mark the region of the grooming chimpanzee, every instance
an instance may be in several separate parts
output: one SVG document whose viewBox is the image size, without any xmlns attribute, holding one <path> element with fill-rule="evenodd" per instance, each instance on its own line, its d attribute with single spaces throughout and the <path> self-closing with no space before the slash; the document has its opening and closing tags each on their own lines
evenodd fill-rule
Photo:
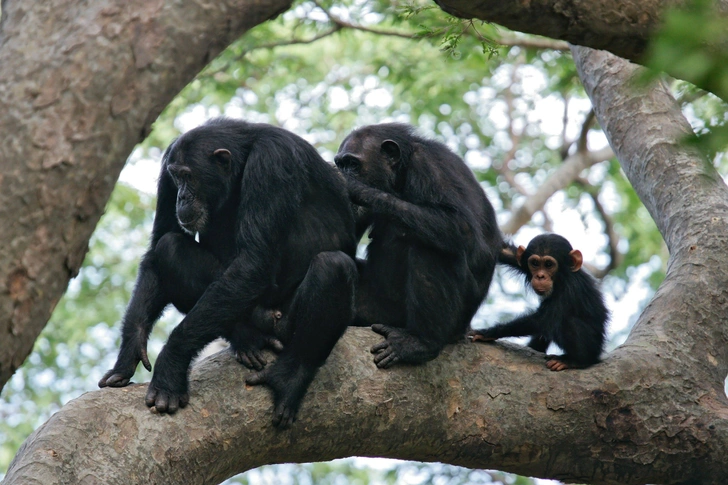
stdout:
<svg viewBox="0 0 728 485">
<path fill-rule="evenodd" d="M 411 126 L 393 123 L 367 126 L 354 131 L 344 140 L 334 160 L 346 178 L 350 198 L 357 206 L 357 239 L 370 227 L 366 260 L 358 260 L 359 284 L 357 288 L 355 325 L 369 326 L 387 339 L 371 348 L 377 367 L 387 368 L 397 363 L 418 364 L 435 358 L 445 345 L 463 338 L 473 316 L 487 294 L 499 252 L 503 243 L 493 209 L 472 172 L 461 159 L 441 143 L 418 136 Z"/>
<path fill-rule="evenodd" d="M 278 127 L 217 118 L 179 137 L 165 152 L 158 187 L 158 199 L 150 246 L 141 263 L 136 286 L 123 321 L 122 344 L 116 364 L 100 381 L 98 386 L 127 386 L 140 360 L 151 371 L 146 349 L 148 335 L 165 307 L 170 303 L 186 314 L 159 355 L 146 398 L 147 405 L 162 413 L 173 413 L 188 402 L 188 369 L 192 358 L 208 343 L 219 336 L 228 339 L 239 362 L 259 371 L 246 378 L 249 385 L 266 384 L 272 389 L 275 403 L 274 424 L 285 427 L 293 423 L 301 401 L 316 372 L 353 318 L 356 271 L 354 256 L 356 247 L 354 218 L 343 181 L 335 168 L 325 162 L 312 146 L 299 137 Z M 276 361 L 268 368 L 261 352 L 266 345 L 281 352 Z"/>
<path fill-rule="evenodd" d="M 552 341 L 564 351 L 563 356 L 548 356 L 547 367 L 553 371 L 559 371 L 569 368 L 584 368 L 599 362 L 605 338 L 606 325 L 609 318 L 609 313 L 594 280 L 582 270 L 582 253 L 574 249 L 566 239 L 556 234 L 546 234 L 535 237 L 526 248 L 509 245 L 500 255 L 500 261 L 515 269 L 525 277 L 526 282 L 541 299 L 540 305 L 536 311 L 517 318 L 510 322 L 496 325 L 488 329 L 471 331 L 468 335 L 473 341 L 492 341 L 504 337 L 531 336 L 528 346 L 540 352 L 545 352 Z"/>
</svg>

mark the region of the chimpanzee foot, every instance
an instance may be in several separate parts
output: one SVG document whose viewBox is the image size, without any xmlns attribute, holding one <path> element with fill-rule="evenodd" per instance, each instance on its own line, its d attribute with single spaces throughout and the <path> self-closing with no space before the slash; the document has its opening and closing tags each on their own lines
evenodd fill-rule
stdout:
<svg viewBox="0 0 728 485">
<path fill-rule="evenodd" d="M 554 359 L 552 355 L 547 357 L 551 357 L 546 363 L 546 367 L 553 371 L 561 371 L 566 369 L 573 368 L 573 366 L 562 360 L 555 358 Z"/>
<path fill-rule="evenodd" d="M 105 373 L 98 383 L 99 388 L 110 387 L 123 387 L 129 384 L 140 361 L 148 371 L 152 370 L 147 354 L 146 347 L 146 339 L 139 338 L 137 342 L 128 344 L 127 348 L 122 350 L 118 359 L 113 368 Z"/>
<path fill-rule="evenodd" d="M 128 372 L 130 371 L 111 369 L 102 377 L 98 383 L 99 388 L 110 387 L 123 387 L 128 385 L 135 371 Z"/>
<path fill-rule="evenodd" d="M 371 327 L 373 331 L 384 336 L 386 340 L 375 345 L 371 349 L 371 353 L 375 355 L 374 362 L 378 368 L 385 369 L 390 367 L 398 363 L 417 364 L 431 360 L 438 355 L 439 350 L 430 345 L 428 345 L 420 338 L 409 333 L 404 329 L 376 324 Z"/>
<path fill-rule="evenodd" d="M 246 383 L 251 386 L 260 385 L 266 385 L 272 390 L 274 399 L 274 414 L 272 422 L 277 427 L 281 429 L 289 428 L 295 421 L 303 398 L 316 373 L 316 369 L 310 370 L 301 365 L 288 365 L 277 362 L 271 366 L 261 371 L 253 373 L 246 378 Z"/>
<path fill-rule="evenodd" d="M 159 389 L 154 383 L 150 383 L 145 399 L 146 405 L 152 409 L 152 411 L 162 414 L 166 413 L 170 414 L 174 414 L 178 409 L 186 407 L 189 401 L 189 394 L 186 392 L 175 392 L 168 390 Z"/>
</svg>

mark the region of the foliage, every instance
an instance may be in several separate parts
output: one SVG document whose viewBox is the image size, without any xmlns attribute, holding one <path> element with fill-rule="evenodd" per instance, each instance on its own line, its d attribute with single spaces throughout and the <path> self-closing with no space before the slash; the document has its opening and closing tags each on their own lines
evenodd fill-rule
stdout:
<svg viewBox="0 0 728 485">
<path fill-rule="evenodd" d="M 670 9 L 664 15 L 661 28 L 651 41 L 646 57 L 648 65 L 654 69 L 651 77 L 657 76 L 660 71 L 668 70 L 683 79 L 689 79 L 695 84 L 716 93 L 722 100 L 684 82 L 678 83 L 686 98 L 698 99 L 704 97 L 709 99 L 701 108 L 709 110 L 699 117 L 706 122 L 699 126 L 695 137 L 692 141 L 709 153 L 716 155 L 728 145 L 728 110 L 723 99 L 728 101 L 728 16 L 715 14 L 716 2 L 709 0 L 690 0 Z"/>
<path fill-rule="evenodd" d="M 292 464 L 264 466 L 224 482 L 228 485 L 274 484 L 279 485 L 337 485 L 341 484 L 362 485 L 395 485 L 399 484 L 418 485 L 454 485 L 467 484 L 472 485 L 489 484 L 529 485 L 535 482 L 531 479 L 504 473 L 470 469 L 437 463 L 428 464 L 393 460 L 375 460 L 360 458 L 350 458 L 326 463 Z"/>
</svg>

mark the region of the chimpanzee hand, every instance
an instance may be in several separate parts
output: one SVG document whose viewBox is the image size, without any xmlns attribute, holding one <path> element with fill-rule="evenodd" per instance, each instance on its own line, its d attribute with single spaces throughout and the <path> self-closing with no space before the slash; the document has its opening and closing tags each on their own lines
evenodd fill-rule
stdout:
<svg viewBox="0 0 728 485">
<path fill-rule="evenodd" d="M 267 335 L 252 327 L 242 327 L 235 330 L 235 334 L 230 338 L 231 350 L 237 361 L 250 369 L 261 370 L 267 365 L 267 360 L 264 355 L 263 349 L 269 348 L 276 352 L 283 350 L 283 345 L 281 341 L 272 335 Z"/>
<path fill-rule="evenodd" d="M 378 324 L 375 324 L 371 327 L 374 332 L 384 336 L 387 340 L 375 345 L 371 349 L 371 353 L 375 354 L 374 361 L 378 368 L 388 368 L 397 363 L 418 364 L 433 359 L 439 352 L 440 348 L 433 344 L 429 344 L 424 340 L 416 336 L 411 334 L 405 329 Z"/>
<path fill-rule="evenodd" d="M 147 344 L 147 339 L 141 331 L 129 340 L 123 341 L 117 360 L 113 368 L 106 373 L 98 383 L 99 388 L 108 387 L 123 387 L 129 384 L 130 380 L 135 373 L 138 363 L 141 361 L 147 370 L 151 371 L 152 367 L 149 361 L 146 348 Z"/>
<path fill-rule="evenodd" d="M 487 342 L 495 341 L 497 338 L 494 334 L 493 330 L 491 327 L 490 329 L 480 330 L 471 330 L 466 334 L 466 338 L 472 342 L 480 341 Z"/>
<path fill-rule="evenodd" d="M 374 201 L 375 197 L 379 192 L 378 190 L 365 184 L 346 172 L 343 173 L 346 180 L 348 193 L 351 201 L 357 205 L 370 208 Z"/>
</svg>

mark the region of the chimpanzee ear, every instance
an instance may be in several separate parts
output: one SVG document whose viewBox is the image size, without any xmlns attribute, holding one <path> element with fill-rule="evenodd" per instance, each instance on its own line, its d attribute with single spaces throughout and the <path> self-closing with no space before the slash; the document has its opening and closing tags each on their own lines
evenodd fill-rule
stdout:
<svg viewBox="0 0 728 485">
<path fill-rule="evenodd" d="M 220 148 L 213 151 L 213 157 L 220 162 L 226 165 L 229 165 L 231 160 L 231 153 L 228 149 Z"/>
<path fill-rule="evenodd" d="M 521 260 L 524 253 L 525 253 L 526 249 L 525 247 L 521 245 L 521 246 L 518 247 L 516 253 L 516 259 L 519 265 L 522 266 Z"/>
<path fill-rule="evenodd" d="M 582 254 L 579 250 L 573 249 L 569 254 L 571 261 L 571 268 L 570 268 L 572 272 L 576 272 L 580 270 L 582 266 L 583 262 L 583 258 Z"/>
<path fill-rule="evenodd" d="M 382 141 L 381 148 L 381 152 L 391 161 L 389 162 L 395 167 L 399 162 L 401 158 L 401 153 L 399 145 L 394 141 L 390 139 Z"/>
</svg>

